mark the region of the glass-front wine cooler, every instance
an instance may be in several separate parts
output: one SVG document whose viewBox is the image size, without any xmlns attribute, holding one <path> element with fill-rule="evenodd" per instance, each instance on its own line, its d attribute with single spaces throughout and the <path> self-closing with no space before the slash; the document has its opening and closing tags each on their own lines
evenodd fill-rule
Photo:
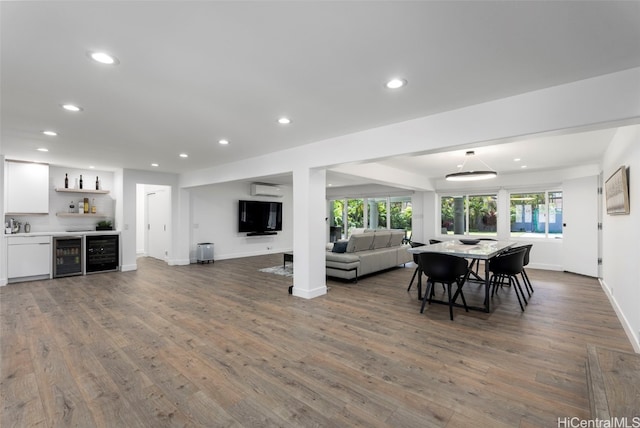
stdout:
<svg viewBox="0 0 640 428">
<path fill-rule="evenodd" d="M 78 275 L 82 275 L 83 271 L 83 239 L 79 236 L 53 237 L 53 277 L 55 278 Z"/>
<path fill-rule="evenodd" d="M 119 269 L 119 235 L 86 235 L 86 273 L 91 273 L 111 271 L 115 271 Z"/>
</svg>

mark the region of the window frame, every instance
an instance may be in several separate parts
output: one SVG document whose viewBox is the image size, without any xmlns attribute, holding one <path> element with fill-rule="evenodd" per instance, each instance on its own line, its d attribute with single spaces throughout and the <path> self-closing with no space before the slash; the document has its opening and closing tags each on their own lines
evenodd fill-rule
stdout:
<svg viewBox="0 0 640 428">
<path fill-rule="evenodd" d="M 536 241 L 543 240 L 550 240 L 557 241 L 563 239 L 563 226 L 561 226 L 561 232 L 558 234 L 550 234 L 549 231 L 550 221 L 549 223 L 550 216 L 549 212 L 550 206 L 550 202 L 549 195 L 555 193 L 559 193 L 563 196 L 560 198 L 563 202 L 561 210 L 563 213 L 564 209 L 564 191 L 560 188 L 552 187 L 545 190 L 535 189 L 513 189 L 507 190 L 508 194 L 509 225 L 509 239 L 531 239 Z M 532 235 L 524 237 L 514 236 L 511 227 L 511 205 L 512 195 L 521 195 L 524 194 L 544 194 L 544 202 L 546 214 L 544 233 L 533 233 Z"/>
<path fill-rule="evenodd" d="M 496 208 L 495 212 L 497 220 L 501 215 L 499 211 L 499 191 L 488 191 L 483 191 L 464 193 L 453 192 L 438 194 L 439 200 L 437 218 L 441 236 L 467 236 L 490 237 L 498 238 L 498 226 L 496 221 L 496 228 L 495 232 L 487 233 L 480 233 L 476 231 L 472 232 L 470 230 L 470 214 L 469 210 L 470 202 L 470 197 L 494 197 Z M 464 204 L 464 234 L 459 234 L 453 233 L 452 235 L 442 232 L 442 198 L 463 198 Z"/>
</svg>

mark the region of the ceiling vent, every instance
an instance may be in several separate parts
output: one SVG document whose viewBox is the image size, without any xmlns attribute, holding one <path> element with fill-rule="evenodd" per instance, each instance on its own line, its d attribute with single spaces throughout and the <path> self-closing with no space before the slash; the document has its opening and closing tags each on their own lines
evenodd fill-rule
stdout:
<svg viewBox="0 0 640 428">
<path fill-rule="evenodd" d="M 272 185 L 259 183 L 252 183 L 250 193 L 253 196 L 263 196 L 278 197 L 282 197 L 282 190 L 280 187 Z"/>
</svg>

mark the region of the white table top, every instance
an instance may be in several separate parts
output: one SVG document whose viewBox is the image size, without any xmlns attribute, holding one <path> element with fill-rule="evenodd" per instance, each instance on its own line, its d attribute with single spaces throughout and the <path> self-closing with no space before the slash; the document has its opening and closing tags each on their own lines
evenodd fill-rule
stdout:
<svg viewBox="0 0 640 428">
<path fill-rule="evenodd" d="M 517 242 L 503 241 L 480 241 L 476 244 L 470 245 L 464 244 L 457 240 L 451 240 L 439 243 L 417 247 L 407 249 L 411 254 L 418 254 L 424 252 L 431 252 L 449 254 L 465 258 L 486 260 L 491 258 L 503 251 L 517 245 Z"/>
</svg>

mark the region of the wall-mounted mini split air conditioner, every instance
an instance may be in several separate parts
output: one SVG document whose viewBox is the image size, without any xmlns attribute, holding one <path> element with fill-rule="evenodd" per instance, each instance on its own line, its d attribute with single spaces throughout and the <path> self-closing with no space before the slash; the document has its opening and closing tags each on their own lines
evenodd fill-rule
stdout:
<svg viewBox="0 0 640 428">
<path fill-rule="evenodd" d="M 280 187 L 272 185 L 259 183 L 252 183 L 250 193 L 253 196 L 263 196 L 278 197 L 282 197 L 282 190 Z"/>
</svg>

